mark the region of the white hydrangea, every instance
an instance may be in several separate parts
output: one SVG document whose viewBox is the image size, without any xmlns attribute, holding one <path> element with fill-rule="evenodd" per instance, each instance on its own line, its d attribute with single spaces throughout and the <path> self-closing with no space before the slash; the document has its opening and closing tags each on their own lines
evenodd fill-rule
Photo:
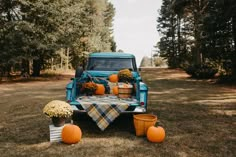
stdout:
<svg viewBox="0 0 236 157">
<path fill-rule="evenodd" d="M 70 104 L 69 104 L 64 101 L 58 100 L 54 100 L 45 105 L 45 107 L 43 109 L 43 113 L 52 118 L 53 117 L 64 117 L 68 118 L 73 114 L 73 110 Z"/>
</svg>

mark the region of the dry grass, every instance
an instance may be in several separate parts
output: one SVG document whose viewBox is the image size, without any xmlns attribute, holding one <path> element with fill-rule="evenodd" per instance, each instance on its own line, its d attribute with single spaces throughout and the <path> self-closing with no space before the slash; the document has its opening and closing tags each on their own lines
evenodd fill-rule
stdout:
<svg viewBox="0 0 236 157">
<path fill-rule="evenodd" d="M 148 112 L 156 114 L 159 118 L 166 131 L 166 140 L 162 143 L 151 143 L 147 141 L 145 137 L 136 137 L 132 119 L 132 115 L 122 115 L 104 131 L 100 131 L 94 122 L 87 116 L 81 115 L 76 123 L 79 125 L 83 132 L 82 142 L 70 146 L 62 143 L 50 143 L 48 125 L 51 121 L 42 113 L 42 109 L 47 102 L 56 99 L 64 100 L 65 94 L 65 87 L 69 80 L 69 78 L 51 81 L 46 81 L 22 82 L 0 85 L 0 153 L 2 157 L 17 156 L 56 156 L 58 157 L 73 156 L 135 156 L 139 157 L 146 156 L 178 156 L 182 157 L 189 156 L 199 156 L 213 157 L 218 156 L 233 157 L 236 153 L 236 88 L 227 86 L 220 86 L 215 84 L 210 80 L 202 81 L 198 81 L 190 79 L 183 72 L 178 70 L 156 69 L 147 69 L 142 71 L 142 75 L 145 81 L 150 87 L 149 104 Z"/>
</svg>

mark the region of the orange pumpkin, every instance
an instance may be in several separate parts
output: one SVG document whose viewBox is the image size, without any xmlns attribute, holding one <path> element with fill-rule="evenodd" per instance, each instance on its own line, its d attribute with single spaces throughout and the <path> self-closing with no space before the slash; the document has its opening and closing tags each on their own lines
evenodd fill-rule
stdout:
<svg viewBox="0 0 236 157">
<path fill-rule="evenodd" d="M 96 95 L 101 95 L 105 94 L 105 88 L 103 84 L 97 84 L 97 88 L 95 92 Z"/>
<path fill-rule="evenodd" d="M 114 86 L 113 89 L 113 93 L 114 95 L 118 95 L 119 94 L 118 87 L 119 86 Z"/>
<path fill-rule="evenodd" d="M 164 128 L 160 126 L 156 127 L 154 126 L 152 126 L 148 128 L 147 133 L 147 139 L 151 142 L 163 142 L 163 141 L 165 138 L 165 132 Z"/>
<path fill-rule="evenodd" d="M 73 144 L 77 143 L 81 140 L 82 134 L 81 129 L 77 126 L 72 124 L 68 124 L 63 127 L 61 135 L 62 139 L 63 142 L 69 144 Z"/>
<path fill-rule="evenodd" d="M 118 82 L 118 75 L 117 74 L 113 74 L 109 76 L 109 80 L 110 82 L 114 82 L 114 83 Z"/>
</svg>

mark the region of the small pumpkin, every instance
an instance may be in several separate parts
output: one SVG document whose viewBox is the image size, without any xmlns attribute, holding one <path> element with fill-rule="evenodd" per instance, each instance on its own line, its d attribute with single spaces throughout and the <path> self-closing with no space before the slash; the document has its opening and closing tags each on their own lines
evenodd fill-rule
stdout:
<svg viewBox="0 0 236 157">
<path fill-rule="evenodd" d="M 118 86 L 114 86 L 113 89 L 113 93 L 114 95 L 118 95 L 119 93 Z"/>
<path fill-rule="evenodd" d="M 103 84 L 97 84 L 97 88 L 95 92 L 96 95 L 104 95 L 105 93 L 105 88 Z"/>
<path fill-rule="evenodd" d="M 163 142 L 165 138 L 165 131 L 163 127 L 159 126 L 155 127 L 156 126 L 150 126 L 147 131 L 147 139 L 151 142 L 156 142 L 154 143 L 159 142 Z"/>
<path fill-rule="evenodd" d="M 81 140 L 82 134 L 81 129 L 76 125 L 70 124 L 68 124 L 64 126 L 62 130 L 61 137 L 62 137 L 62 141 L 67 144 L 73 144 L 77 143 Z"/>
<path fill-rule="evenodd" d="M 109 80 L 110 82 L 114 82 L 114 83 L 118 82 L 118 75 L 117 74 L 113 74 L 109 76 Z"/>
</svg>

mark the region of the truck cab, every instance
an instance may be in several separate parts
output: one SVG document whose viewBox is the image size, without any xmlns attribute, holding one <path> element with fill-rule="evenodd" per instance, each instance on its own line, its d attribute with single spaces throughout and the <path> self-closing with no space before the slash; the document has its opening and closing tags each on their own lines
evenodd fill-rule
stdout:
<svg viewBox="0 0 236 157">
<path fill-rule="evenodd" d="M 109 85 L 109 76 L 113 74 L 118 74 L 119 71 L 123 69 L 128 69 L 132 72 L 133 80 L 132 84 L 135 89 L 132 93 L 132 95 L 130 98 L 124 99 L 109 93 L 109 89 L 103 96 L 99 96 L 96 98 L 104 97 L 109 98 L 110 96 L 113 100 L 115 99 L 124 101 L 130 105 L 123 113 L 141 113 L 146 112 L 147 108 L 147 104 L 148 88 L 146 84 L 142 80 L 137 68 L 135 57 L 133 54 L 117 52 L 100 52 L 98 53 L 92 53 L 88 56 L 88 60 L 86 68 L 84 71 L 77 72 L 76 76 L 67 84 L 66 89 L 66 98 L 67 102 L 71 104 L 74 110 L 81 112 L 87 112 L 83 108 L 80 101 L 85 95 L 81 91 L 79 84 L 87 80 L 93 80 L 102 83 L 106 86 Z M 94 99 L 94 97 L 87 97 L 87 99 Z"/>
</svg>

